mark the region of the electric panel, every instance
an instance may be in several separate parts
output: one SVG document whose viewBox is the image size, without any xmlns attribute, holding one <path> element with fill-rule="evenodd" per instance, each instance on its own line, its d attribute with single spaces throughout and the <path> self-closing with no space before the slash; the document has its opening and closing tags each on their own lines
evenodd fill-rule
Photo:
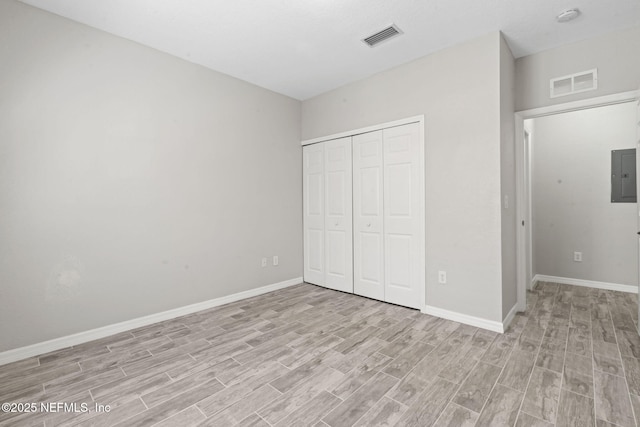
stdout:
<svg viewBox="0 0 640 427">
<path fill-rule="evenodd" d="M 636 149 L 625 149 L 623 150 L 612 150 L 611 155 L 611 181 L 612 185 L 611 192 L 611 203 L 635 203 L 637 200 L 636 177 Z"/>
</svg>

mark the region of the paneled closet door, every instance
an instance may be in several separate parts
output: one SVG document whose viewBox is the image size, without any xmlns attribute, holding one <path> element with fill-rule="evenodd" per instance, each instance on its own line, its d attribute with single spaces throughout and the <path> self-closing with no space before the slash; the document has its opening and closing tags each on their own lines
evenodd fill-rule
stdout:
<svg viewBox="0 0 640 427">
<path fill-rule="evenodd" d="M 325 263 L 324 224 L 325 220 L 324 197 L 324 148 L 323 144 L 303 146 L 303 210 L 304 232 L 304 281 L 319 285 L 325 285 Z"/>
<path fill-rule="evenodd" d="M 354 293 L 379 300 L 385 300 L 384 277 L 384 237 L 383 208 L 383 155 L 382 130 L 358 135 L 352 137 L 353 149 L 353 199 L 354 261 Z"/>
<path fill-rule="evenodd" d="M 424 304 L 423 297 L 424 278 L 423 229 L 424 225 L 422 201 L 424 176 L 422 170 L 422 155 L 419 123 L 414 123 L 383 130 L 384 194 L 384 247 L 385 301 L 414 308 L 422 308 Z"/>
<path fill-rule="evenodd" d="M 332 289 L 353 293 L 352 228 L 352 164 L 351 137 L 324 142 L 325 186 L 325 263 L 326 267 L 325 286 Z"/>
</svg>

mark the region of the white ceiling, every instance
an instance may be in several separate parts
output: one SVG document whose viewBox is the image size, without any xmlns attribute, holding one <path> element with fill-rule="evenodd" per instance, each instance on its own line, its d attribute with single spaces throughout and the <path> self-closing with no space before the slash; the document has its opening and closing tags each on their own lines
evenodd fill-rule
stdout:
<svg viewBox="0 0 640 427">
<path fill-rule="evenodd" d="M 503 32 L 515 56 L 519 57 L 612 31 L 640 25 L 640 0 L 188 0 L 20 0 L 26 3 L 69 18 L 286 95 L 302 100 L 458 43 L 498 30 Z M 405 33 L 371 49 L 360 40 L 393 23 Z M 583 12 L 577 20 L 559 25 L 554 18 L 561 10 L 577 6 Z"/>
</svg>

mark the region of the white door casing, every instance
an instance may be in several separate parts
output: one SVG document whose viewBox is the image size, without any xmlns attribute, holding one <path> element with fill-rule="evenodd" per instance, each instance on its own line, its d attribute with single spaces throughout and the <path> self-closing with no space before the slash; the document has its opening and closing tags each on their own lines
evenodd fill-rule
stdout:
<svg viewBox="0 0 640 427">
<path fill-rule="evenodd" d="M 637 172 L 640 171 L 640 87 L 638 93 L 638 97 L 636 101 L 636 192 L 640 187 L 640 174 Z M 638 253 L 640 257 L 640 203 L 636 203 L 638 211 L 638 224 L 637 228 L 638 232 Z M 640 316 L 640 291 L 638 294 L 638 313 Z M 638 285 L 640 288 L 640 261 L 639 264 L 639 274 Z M 640 330 L 638 332 L 640 335 Z"/>
<path fill-rule="evenodd" d="M 420 236 L 424 221 L 421 212 L 422 183 L 424 179 L 421 170 L 421 139 L 419 123 L 414 123 L 383 130 L 384 224 L 384 249 L 385 301 L 414 308 L 423 308 L 421 288 L 424 284 L 423 276 L 424 264 L 421 249 L 423 245 Z"/>
<path fill-rule="evenodd" d="M 336 290 L 353 293 L 352 226 L 352 158 L 351 137 L 346 137 L 320 144 L 324 145 L 325 209 L 325 286 Z"/>
<path fill-rule="evenodd" d="M 379 300 L 384 300 L 384 223 L 383 200 L 383 146 L 382 142 L 383 130 L 353 136 L 353 197 L 354 263 L 354 293 Z"/>
<path fill-rule="evenodd" d="M 324 144 L 316 144 L 303 147 L 303 199 L 304 255 L 304 281 L 320 285 L 325 285 L 325 259 L 324 224 L 325 220 L 324 209 Z"/>
</svg>

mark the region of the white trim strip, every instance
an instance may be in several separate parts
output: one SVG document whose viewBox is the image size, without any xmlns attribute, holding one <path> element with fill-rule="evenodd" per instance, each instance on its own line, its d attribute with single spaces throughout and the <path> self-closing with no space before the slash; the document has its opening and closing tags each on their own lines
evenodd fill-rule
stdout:
<svg viewBox="0 0 640 427">
<path fill-rule="evenodd" d="M 2 365 L 42 354 L 80 344 L 140 327 L 194 313 L 200 311 L 245 299 L 302 283 L 303 277 L 299 277 L 273 284 L 194 304 L 110 325 L 23 347 L 6 351 L 0 353 L 0 365 Z"/>
<path fill-rule="evenodd" d="M 426 305 L 425 306 L 422 311 L 422 313 L 443 318 L 465 324 L 496 332 L 501 333 L 505 332 L 505 324 L 497 321 L 493 321 L 468 315 L 432 306 Z M 507 318 L 508 319 L 512 311 L 514 316 L 516 307 L 514 306 Z M 513 319 L 512 315 L 509 322 Z"/>
<path fill-rule="evenodd" d="M 538 281 L 549 282 L 586 287 L 606 290 L 610 290 L 631 293 L 638 293 L 638 287 L 631 285 L 602 282 L 579 279 L 561 277 L 542 275 L 537 274 L 533 279 L 534 286 Z"/>
<path fill-rule="evenodd" d="M 366 133 L 407 124 L 419 122 L 424 122 L 424 115 L 420 115 L 411 117 L 389 122 L 370 126 L 353 130 L 346 131 L 330 135 L 301 141 L 302 146 L 326 141 Z"/>
<path fill-rule="evenodd" d="M 633 101 L 638 97 L 640 91 L 634 90 L 636 91 L 631 91 L 591 98 L 582 100 L 526 110 L 519 111 L 515 113 L 525 119 L 545 116 L 590 108 L 616 104 Z"/>
</svg>

